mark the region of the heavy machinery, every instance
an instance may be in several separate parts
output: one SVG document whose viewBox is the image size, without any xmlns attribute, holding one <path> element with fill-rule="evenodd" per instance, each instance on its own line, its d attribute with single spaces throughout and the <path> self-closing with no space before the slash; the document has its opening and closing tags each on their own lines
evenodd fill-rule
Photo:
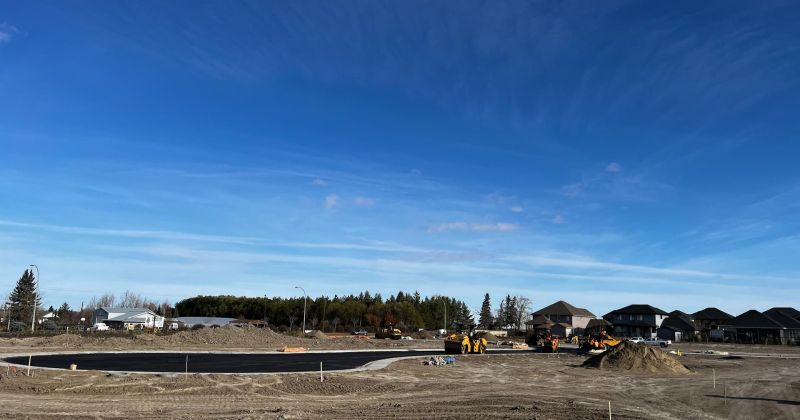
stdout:
<svg viewBox="0 0 800 420">
<path fill-rule="evenodd" d="M 581 344 L 580 349 L 581 352 L 588 352 L 595 353 L 604 351 L 609 349 L 609 348 L 617 346 L 621 341 L 610 336 L 605 331 L 601 331 L 598 336 L 590 335 L 585 338 Z"/>
<path fill-rule="evenodd" d="M 444 343 L 445 352 L 451 354 L 485 354 L 487 346 L 487 340 L 482 337 L 477 337 L 473 332 L 475 325 L 470 325 L 467 331 L 463 326 L 459 324 L 459 332 L 451 334 L 445 338 Z"/>
<path fill-rule="evenodd" d="M 376 330 L 375 335 L 375 339 L 387 339 L 400 340 L 402 337 L 402 333 L 400 329 L 394 328 L 394 324 L 387 324 L 386 326 L 382 326 Z"/>
<path fill-rule="evenodd" d="M 560 341 L 558 337 L 553 337 L 549 335 L 543 340 L 543 343 L 541 349 L 543 352 L 550 353 L 557 353 Z"/>
</svg>

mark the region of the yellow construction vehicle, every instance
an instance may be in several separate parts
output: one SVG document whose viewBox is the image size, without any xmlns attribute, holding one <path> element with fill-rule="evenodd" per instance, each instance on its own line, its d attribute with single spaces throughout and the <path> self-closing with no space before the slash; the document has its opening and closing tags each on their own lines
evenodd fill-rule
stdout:
<svg viewBox="0 0 800 420">
<path fill-rule="evenodd" d="M 604 331 L 603 331 L 597 336 L 586 336 L 581 345 L 579 351 L 595 353 L 604 351 L 609 349 L 609 348 L 617 346 L 621 341 L 609 335 Z"/>
<path fill-rule="evenodd" d="M 400 340 L 402 337 L 402 333 L 400 329 L 394 328 L 394 324 L 390 324 L 380 327 L 375 333 L 375 339 L 387 339 Z"/>
<path fill-rule="evenodd" d="M 471 332 L 475 325 L 470 325 L 469 330 L 465 332 L 462 327 L 460 332 L 451 334 L 444 339 L 444 349 L 446 353 L 453 354 L 485 354 L 488 342 L 485 338 L 476 336 Z"/>
</svg>

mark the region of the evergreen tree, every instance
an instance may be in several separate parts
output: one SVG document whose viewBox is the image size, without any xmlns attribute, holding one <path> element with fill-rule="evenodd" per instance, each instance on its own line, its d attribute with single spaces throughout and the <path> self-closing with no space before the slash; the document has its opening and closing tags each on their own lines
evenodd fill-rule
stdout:
<svg viewBox="0 0 800 420">
<path fill-rule="evenodd" d="M 495 318 L 495 323 L 496 323 L 498 327 L 502 329 L 505 325 L 504 322 L 506 318 L 506 302 L 503 300 L 501 300 L 500 305 L 498 309 L 497 314 Z"/>
<path fill-rule="evenodd" d="M 41 305 L 41 296 L 37 293 L 36 280 L 32 270 L 25 270 L 9 297 L 9 309 L 11 312 L 11 317 L 22 322 L 28 322 L 32 321 L 34 305 L 38 306 Z"/>
<path fill-rule="evenodd" d="M 507 304 L 507 309 L 506 316 L 507 314 L 506 325 L 517 326 L 518 314 L 517 300 L 516 296 L 510 298 Z"/>
<path fill-rule="evenodd" d="M 492 314 L 491 308 L 490 295 L 486 293 L 482 304 L 479 316 L 479 327 L 489 329 L 494 321 Z"/>
</svg>

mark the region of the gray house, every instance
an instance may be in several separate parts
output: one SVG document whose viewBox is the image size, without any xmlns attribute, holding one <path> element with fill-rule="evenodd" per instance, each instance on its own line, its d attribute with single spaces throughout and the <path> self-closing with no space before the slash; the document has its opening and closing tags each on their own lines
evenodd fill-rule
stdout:
<svg viewBox="0 0 800 420">
<path fill-rule="evenodd" d="M 662 310 L 646 304 L 634 304 L 612 311 L 602 317 L 614 325 L 614 334 L 619 337 L 634 337 L 639 336 L 647 338 L 656 336 L 658 329 L 669 315 L 668 313 Z"/>
<path fill-rule="evenodd" d="M 102 307 L 95 310 L 93 317 L 93 324 L 103 323 L 112 328 L 119 329 L 130 329 L 163 328 L 164 324 L 164 317 L 158 315 L 150 309 L 144 308 L 116 308 Z"/>
<path fill-rule="evenodd" d="M 564 301 L 558 301 L 531 314 L 531 319 L 526 324 L 526 330 L 530 332 L 535 332 L 542 333 L 549 332 L 554 335 L 562 337 L 567 337 L 571 335 L 582 335 L 590 320 L 594 319 L 597 317 L 586 309 L 575 307 Z"/>
<path fill-rule="evenodd" d="M 692 316 L 677 310 L 670 313 L 657 330 L 657 334 L 659 338 L 675 342 L 688 341 L 695 337 L 700 332 Z"/>
</svg>

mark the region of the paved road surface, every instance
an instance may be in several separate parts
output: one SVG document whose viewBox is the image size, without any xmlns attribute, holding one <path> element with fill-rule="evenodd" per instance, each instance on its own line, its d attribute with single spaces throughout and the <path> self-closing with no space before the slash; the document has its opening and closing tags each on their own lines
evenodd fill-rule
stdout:
<svg viewBox="0 0 800 420">
<path fill-rule="evenodd" d="M 357 352 L 325 353 L 251 354 L 216 353 L 188 353 L 188 371 L 194 373 L 252 373 L 275 372 L 296 372 L 317 371 L 322 361 L 324 370 L 339 370 L 356 368 L 377 360 L 399 357 L 416 356 L 445 355 L 442 351 L 361 351 Z M 88 354 L 67 354 L 32 356 L 32 366 L 68 369 L 70 364 L 74 363 L 82 370 L 157 372 L 184 372 L 187 353 L 90 353 Z M 21 365 L 27 365 L 28 357 L 10 357 L 4 361 Z M 505 353 L 509 351 L 499 350 L 491 353 Z"/>
</svg>

